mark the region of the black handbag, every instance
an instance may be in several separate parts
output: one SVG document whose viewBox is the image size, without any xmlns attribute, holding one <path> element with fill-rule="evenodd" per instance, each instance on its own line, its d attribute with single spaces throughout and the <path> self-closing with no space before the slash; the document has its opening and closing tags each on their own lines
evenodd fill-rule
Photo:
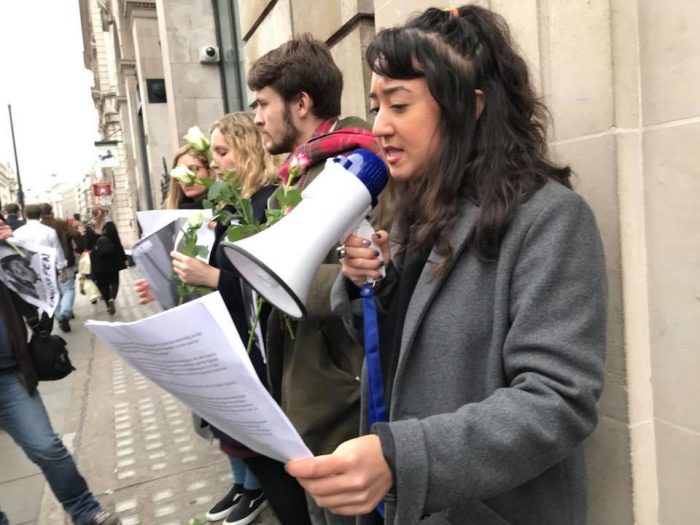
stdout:
<svg viewBox="0 0 700 525">
<path fill-rule="evenodd" d="M 38 315 L 35 310 L 27 320 L 32 332 L 28 345 L 29 354 L 37 379 L 41 381 L 50 381 L 62 379 L 75 370 L 70 360 L 65 340 L 60 336 L 51 334 L 40 327 L 40 323 Z"/>
<path fill-rule="evenodd" d="M 33 333 L 28 344 L 30 357 L 38 380 L 43 381 L 49 381 L 62 379 L 75 370 L 70 360 L 66 346 L 66 342 L 60 335 L 52 335 L 44 333 Z"/>
</svg>

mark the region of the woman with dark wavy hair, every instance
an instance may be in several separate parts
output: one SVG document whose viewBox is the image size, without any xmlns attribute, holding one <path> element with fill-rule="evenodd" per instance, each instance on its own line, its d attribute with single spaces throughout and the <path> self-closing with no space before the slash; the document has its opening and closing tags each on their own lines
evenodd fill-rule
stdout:
<svg viewBox="0 0 700 525">
<path fill-rule="evenodd" d="M 314 497 L 318 504 L 340 514 L 366 514 L 359 523 L 385 523 L 535 524 L 585 524 L 585 470 L 581 442 L 594 430 L 603 379 L 606 315 L 606 281 L 602 246 L 593 214 L 582 198 L 570 189 L 570 169 L 557 167 L 546 158 L 545 111 L 535 96 L 525 62 L 515 51 L 502 17 L 474 5 L 446 10 L 429 9 L 401 27 L 381 31 L 366 52 L 373 73 L 370 100 L 376 118 L 373 130 L 382 144 L 392 179 L 395 223 L 390 234 L 378 231 L 373 239 L 381 250 L 382 262 L 368 240 L 351 235 L 345 242 L 342 275 L 333 289 L 333 305 L 351 329 L 363 326 L 353 316 L 358 287 L 368 278 L 377 279 L 384 263 L 387 276 L 375 288 L 380 315 L 378 343 L 381 367 L 365 367 L 372 388 L 365 388 L 364 406 L 376 407 L 371 422 L 363 415 L 364 436 L 342 444 L 333 454 L 289 463 L 288 469 Z"/>
</svg>

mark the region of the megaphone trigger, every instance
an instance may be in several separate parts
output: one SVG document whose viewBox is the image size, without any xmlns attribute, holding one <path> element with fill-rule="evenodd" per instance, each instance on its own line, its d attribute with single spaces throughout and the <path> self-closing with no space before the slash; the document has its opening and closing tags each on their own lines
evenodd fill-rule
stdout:
<svg viewBox="0 0 700 525">
<path fill-rule="evenodd" d="M 363 219 L 352 234 L 369 240 L 371 249 L 372 247 L 378 255 L 378 260 L 383 261 L 382 253 L 380 248 L 374 241 L 374 234 L 375 232 L 372 226 L 367 219 Z M 367 278 L 365 282 L 373 285 L 377 280 L 383 279 L 386 275 L 386 271 L 383 264 L 378 270 L 381 275 L 380 279 Z"/>
</svg>

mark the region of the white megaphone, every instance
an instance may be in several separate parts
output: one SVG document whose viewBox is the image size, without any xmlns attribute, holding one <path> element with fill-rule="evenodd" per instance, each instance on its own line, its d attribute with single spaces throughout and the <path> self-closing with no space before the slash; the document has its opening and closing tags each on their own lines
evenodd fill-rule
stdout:
<svg viewBox="0 0 700 525">
<path fill-rule="evenodd" d="M 276 224 L 253 236 L 233 243 L 226 241 L 220 244 L 226 255 L 242 277 L 262 296 L 273 305 L 293 318 L 302 318 L 306 312 L 305 305 L 314 275 L 331 248 L 354 231 L 377 203 L 377 197 L 388 181 L 387 169 L 381 158 L 366 150 L 358 149 L 346 156 L 337 156 L 327 160 L 324 169 L 302 193 L 302 200 L 292 211 Z"/>
</svg>

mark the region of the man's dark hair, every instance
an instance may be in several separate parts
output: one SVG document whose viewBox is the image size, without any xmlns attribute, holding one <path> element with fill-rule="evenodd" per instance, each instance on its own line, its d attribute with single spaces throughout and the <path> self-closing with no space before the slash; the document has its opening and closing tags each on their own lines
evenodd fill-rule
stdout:
<svg viewBox="0 0 700 525">
<path fill-rule="evenodd" d="M 24 212 L 25 218 L 33 220 L 37 220 L 41 218 L 41 210 L 39 205 L 35 204 L 32 204 L 25 206 Z"/>
<path fill-rule="evenodd" d="M 8 215 L 18 215 L 19 213 L 20 208 L 18 204 L 14 203 L 9 203 L 5 205 L 5 210 Z"/>
<path fill-rule="evenodd" d="M 39 204 L 40 212 L 42 217 L 47 217 L 52 215 L 52 206 L 48 203 L 41 203 Z"/>
<path fill-rule="evenodd" d="M 343 84 L 342 74 L 334 61 L 326 44 L 313 38 L 308 33 L 291 39 L 286 43 L 262 56 L 251 66 L 247 79 L 248 87 L 255 92 L 269 86 L 274 89 L 286 102 L 292 101 L 300 92 L 305 92 L 313 99 L 312 114 L 321 119 L 335 118 L 340 115 Z"/>
</svg>

